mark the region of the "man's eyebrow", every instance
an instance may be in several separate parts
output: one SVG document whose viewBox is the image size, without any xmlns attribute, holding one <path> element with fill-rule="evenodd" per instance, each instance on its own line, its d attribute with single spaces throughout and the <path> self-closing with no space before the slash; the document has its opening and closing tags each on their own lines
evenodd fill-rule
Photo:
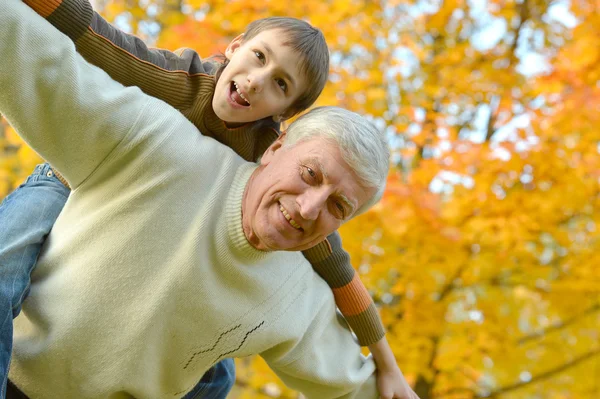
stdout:
<svg viewBox="0 0 600 399">
<path fill-rule="evenodd" d="M 282 68 L 281 67 L 281 71 L 284 76 L 285 79 L 289 81 L 289 83 L 293 86 L 295 86 L 295 81 L 292 77 L 287 71 Z M 276 58 L 273 51 L 269 45 L 265 42 L 261 40 L 261 43 L 265 49 L 268 54 L 270 58 Z"/>
<path fill-rule="evenodd" d="M 316 157 L 310 157 L 308 160 L 308 162 L 318 167 L 319 171 L 323 176 L 324 178 L 328 178 L 328 174 L 320 160 Z"/>
</svg>

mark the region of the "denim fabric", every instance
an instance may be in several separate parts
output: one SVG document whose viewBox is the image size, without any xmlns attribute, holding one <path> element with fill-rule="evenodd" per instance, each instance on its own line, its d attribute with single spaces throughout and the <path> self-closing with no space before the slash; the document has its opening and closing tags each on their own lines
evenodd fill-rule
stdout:
<svg viewBox="0 0 600 399">
<path fill-rule="evenodd" d="M 233 359 L 224 359 L 215 365 L 204 374 L 198 385 L 191 391 L 185 395 L 183 399 L 225 399 L 235 382 L 235 364 Z"/>
<path fill-rule="evenodd" d="M 13 318 L 19 314 L 22 302 L 29 292 L 30 280 L 30 275 L 34 267 L 42 245 L 61 211 L 69 194 L 69 189 L 62 184 L 56 177 L 48 164 L 37 165 L 31 176 L 19 187 L 4 199 L 0 207 L 0 373 L 2 387 L 1 392 L 3 398 L 6 393 L 7 374 L 12 352 Z"/>
<path fill-rule="evenodd" d="M 235 381 L 235 365 L 233 359 L 224 359 L 206 372 L 196 387 L 191 391 L 185 395 L 183 399 L 225 399 L 232 387 Z M 29 399 L 15 386 L 9 380 L 6 399 Z"/>
<path fill-rule="evenodd" d="M 13 320 L 20 312 L 22 303 L 29 291 L 31 274 L 43 244 L 69 196 L 70 190 L 59 181 L 48 164 L 42 164 L 37 166 L 31 176 L 20 186 L 5 198 L 0 205 L 0 358 L 1 398 L 7 397 L 7 377 L 12 352 Z M 199 383 L 184 399 L 218 399 L 225 398 L 235 382 L 235 366 L 232 359 L 225 359 L 214 366 L 204 375 Z M 9 390 L 10 397 L 17 397 L 18 391 L 14 388 Z"/>
</svg>

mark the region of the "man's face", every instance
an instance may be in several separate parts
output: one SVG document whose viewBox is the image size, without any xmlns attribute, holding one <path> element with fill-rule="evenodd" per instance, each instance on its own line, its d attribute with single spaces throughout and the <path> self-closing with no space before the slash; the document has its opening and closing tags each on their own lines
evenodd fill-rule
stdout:
<svg viewBox="0 0 600 399">
<path fill-rule="evenodd" d="M 308 83 L 304 75 L 299 69 L 302 60 L 301 56 L 290 47 L 282 44 L 287 39 L 286 34 L 280 30 L 267 30 L 244 42 L 242 34 L 232 41 L 226 51 L 225 55 L 230 61 L 217 82 L 212 103 L 213 108 L 217 116 L 226 122 L 237 123 L 256 121 L 269 116 L 282 116 L 300 95 L 306 90 Z"/>
<path fill-rule="evenodd" d="M 285 139 L 283 134 L 266 152 L 261 161 L 261 167 L 254 173 L 247 186 L 242 206 L 244 231 L 248 240 L 255 248 L 263 250 L 281 250 L 300 251 L 312 247 L 323 240 L 349 218 L 367 201 L 374 195 L 375 189 L 364 189 L 359 183 L 356 175 L 343 159 L 337 145 L 322 138 L 311 138 L 291 146 L 281 146 Z"/>
</svg>

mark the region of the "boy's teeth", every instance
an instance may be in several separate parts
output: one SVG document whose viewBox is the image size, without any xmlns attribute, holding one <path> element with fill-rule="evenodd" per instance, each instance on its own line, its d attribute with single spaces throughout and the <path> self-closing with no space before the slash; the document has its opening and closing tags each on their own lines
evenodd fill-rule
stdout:
<svg viewBox="0 0 600 399">
<path fill-rule="evenodd" d="M 250 105 L 250 103 L 245 97 L 242 93 L 238 86 L 236 82 L 234 82 L 234 86 L 235 86 L 237 92 L 244 101 L 249 105 Z"/>
</svg>

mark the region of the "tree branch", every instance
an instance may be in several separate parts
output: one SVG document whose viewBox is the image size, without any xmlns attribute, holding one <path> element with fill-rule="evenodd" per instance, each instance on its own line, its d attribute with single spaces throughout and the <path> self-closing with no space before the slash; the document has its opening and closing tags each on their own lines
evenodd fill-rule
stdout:
<svg viewBox="0 0 600 399">
<path fill-rule="evenodd" d="M 475 398 L 493 398 L 497 396 L 511 391 L 516 390 L 551 377 L 568 369 L 577 365 L 582 362 L 600 354 L 600 348 L 599 348 L 582 355 L 560 366 L 554 368 L 535 376 L 526 382 L 521 382 L 506 386 L 494 391 L 488 395 L 479 395 Z"/>
<path fill-rule="evenodd" d="M 599 354 L 600 354 L 600 347 L 594 350 L 577 357 L 571 361 L 537 375 L 525 382 L 520 382 L 502 387 L 487 393 L 476 394 L 473 398 L 482 399 L 489 399 L 513 391 L 549 378 L 553 376 L 577 365 Z M 465 387 L 450 388 L 439 395 L 442 396 L 446 396 L 464 393 L 473 393 L 473 390 Z"/>
<path fill-rule="evenodd" d="M 519 8 L 519 15 L 520 19 L 518 27 L 516 29 L 516 33 L 515 38 L 511 46 L 510 53 L 510 63 L 509 68 L 512 68 L 517 58 L 516 56 L 516 52 L 518 45 L 519 40 L 522 32 L 522 28 L 529 18 L 529 7 L 528 0 L 523 0 Z"/>
<path fill-rule="evenodd" d="M 458 286 L 457 286 L 454 282 L 460 277 L 467 267 L 467 263 L 465 262 L 464 264 L 457 268 L 457 269 L 452 277 L 449 281 L 442 289 L 439 297 L 436 302 L 440 302 L 449 294 L 455 289 L 458 288 L 463 288 Z"/>
<path fill-rule="evenodd" d="M 530 341 L 541 337 L 547 334 L 567 327 L 582 318 L 600 310 L 600 303 L 596 303 L 596 304 L 583 311 L 582 312 L 567 319 L 553 324 L 548 327 L 539 330 L 532 333 L 528 335 L 524 336 L 517 340 L 517 345 L 522 345 Z"/>
<path fill-rule="evenodd" d="M 485 141 L 489 142 L 495 132 L 494 126 L 496 121 L 496 113 L 500 103 L 499 97 L 494 95 L 491 99 L 489 105 L 490 111 L 487 123 L 487 127 Z"/>
<path fill-rule="evenodd" d="M 431 395 L 433 384 L 437 375 L 439 374 L 439 370 L 434 367 L 434 362 L 438 352 L 439 346 L 439 338 L 437 337 L 432 338 L 433 344 L 433 348 L 428 364 L 428 369 L 433 370 L 433 375 L 429 381 L 424 378 L 422 374 L 419 374 L 414 388 L 414 392 L 418 395 L 420 399 L 429 399 Z"/>
</svg>

